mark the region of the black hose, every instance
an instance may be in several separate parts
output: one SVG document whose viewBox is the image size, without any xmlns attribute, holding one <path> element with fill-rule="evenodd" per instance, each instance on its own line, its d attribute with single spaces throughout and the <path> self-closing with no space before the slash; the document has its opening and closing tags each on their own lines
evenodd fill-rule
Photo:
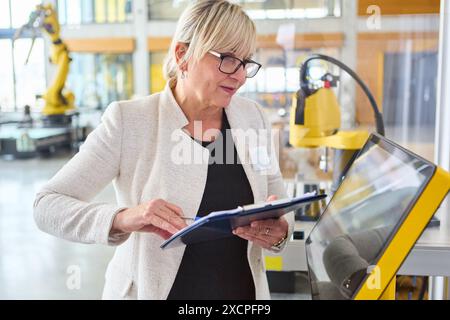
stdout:
<svg viewBox="0 0 450 320">
<path fill-rule="evenodd" d="M 423 281 L 421 289 L 418 296 L 418 300 L 424 300 L 426 291 L 427 291 L 428 287 L 428 277 L 422 277 Z"/>
<path fill-rule="evenodd" d="M 343 63 L 329 56 L 324 55 L 320 54 L 314 54 L 305 60 L 300 70 L 300 87 L 305 93 L 307 97 L 315 92 L 311 91 L 308 85 L 307 74 L 308 67 L 308 63 L 314 60 L 324 60 L 336 65 L 348 73 L 360 86 L 368 98 L 374 112 L 377 133 L 383 136 L 385 135 L 385 131 L 382 113 L 380 112 L 377 104 L 372 94 L 367 86 L 355 72 Z"/>
</svg>

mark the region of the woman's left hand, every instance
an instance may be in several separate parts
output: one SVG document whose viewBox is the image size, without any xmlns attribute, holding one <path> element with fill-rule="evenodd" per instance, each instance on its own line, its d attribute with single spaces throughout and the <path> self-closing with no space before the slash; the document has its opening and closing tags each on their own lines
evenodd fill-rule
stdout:
<svg viewBox="0 0 450 320">
<path fill-rule="evenodd" d="M 280 242 L 281 240 L 286 238 L 289 229 L 288 223 L 284 217 L 281 217 L 277 219 L 271 219 L 255 221 L 252 222 L 251 225 L 243 227 L 239 227 L 233 230 L 233 234 L 234 234 L 246 240 L 251 241 L 262 247 L 266 249 L 270 249 L 276 244 Z M 267 201 L 272 201 L 277 200 L 277 196 L 273 195 L 268 197 Z"/>
</svg>

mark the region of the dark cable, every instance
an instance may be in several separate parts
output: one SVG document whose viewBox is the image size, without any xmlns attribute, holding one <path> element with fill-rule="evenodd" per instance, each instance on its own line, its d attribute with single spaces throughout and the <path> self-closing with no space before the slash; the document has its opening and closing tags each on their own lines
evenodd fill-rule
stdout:
<svg viewBox="0 0 450 320">
<path fill-rule="evenodd" d="M 427 291 L 428 287 L 428 277 L 422 277 L 423 281 L 421 289 L 419 293 L 418 300 L 424 300 L 426 291 Z"/>
</svg>

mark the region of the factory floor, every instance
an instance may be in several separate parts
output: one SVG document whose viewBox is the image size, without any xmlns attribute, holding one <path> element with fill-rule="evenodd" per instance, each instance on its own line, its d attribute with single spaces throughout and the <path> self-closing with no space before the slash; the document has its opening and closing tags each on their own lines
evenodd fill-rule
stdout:
<svg viewBox="0 0 450 320">
<path fill-rule="evenodd" d="M 104 283 L 104 273 L 115 248 L 97 245 L 88 245 L 73 243 L 53 237 L 38 230 L 33 219 L 33 203 L 36 192 L 49 179 L 68 161 L 71 155 L 55 155 L 48 159 L 10 160 L 0 159 L 0 299 L 100 299 Z M 297 300 L 310 299 L 309 292 L 309 287 L 304 275 L 299 273 L 296 277 L 295 293 L 272 293 L 272 299 L 293 299 Z M 114 190 L 110 185 L 93 200 L 98 201 L 115 202 Z M 75 279 L 74 275 L 80 275 L 79 282 Z"/>
</svg>

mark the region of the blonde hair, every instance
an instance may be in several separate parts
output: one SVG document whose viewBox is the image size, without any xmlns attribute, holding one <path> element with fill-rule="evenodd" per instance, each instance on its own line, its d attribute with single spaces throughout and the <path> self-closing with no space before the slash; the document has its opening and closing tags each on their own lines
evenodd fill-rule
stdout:
<svg viewBox="0 0 450 320">
<path fill-rule="evenodd" d="M 225 0 L 198 0 L 189 5 L 182 14 L 178 22 L 175 34 L 172 41 L 168 54 L 165 59 L 163 69 L 166 80 L 170 80 L 177 77 L 179 68 L 176 61 L 175 50 L 177 43 L 184 43 L 189 46 L 182 61 L 186 61 L 192 58 L 194 63 L 199 61 L 208 51 L 213 50 L 220 52 L 231 52 L 235 54 L 239 57 L 248 58 L 255 52 L 256 46 L 256 29 L 254 23 L 247 15 L 239 5 L 231 3 Z"/>
</svg>

